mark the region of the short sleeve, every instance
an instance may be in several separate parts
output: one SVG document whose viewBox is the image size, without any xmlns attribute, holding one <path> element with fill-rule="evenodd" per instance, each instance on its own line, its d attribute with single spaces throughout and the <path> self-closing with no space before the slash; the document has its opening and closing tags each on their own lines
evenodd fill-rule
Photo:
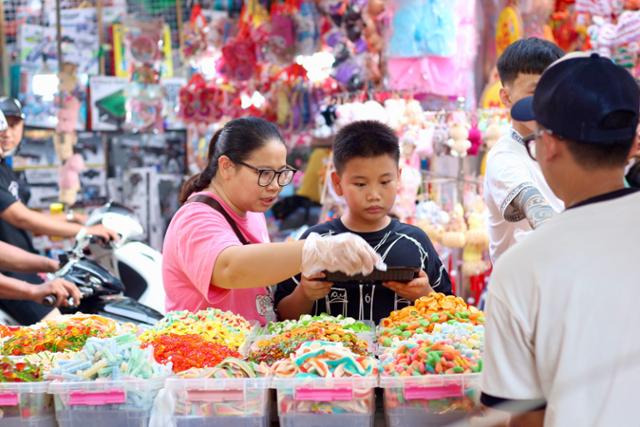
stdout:
<svg viewBox="0 0 640 427">
<path fill-rule="evenodd" d="M 419 240 L 427 254 L 422 267 L 427 274 L 431 286 L 434 291 L 449 295 L 451 294 L 451 282 L 450 277 L 432 243 L 424 232 L 421 232 Z"/>
<path fill-rule="evenodd" d="M 4 212 L 7 208 L 19 200 L 11 193 L 7 187 L 4 181 L 0 183 L 0 212 Z"/>
<path fill-rule="evenodd" d="M 489 288 L 489 295 L 487 300 L 484 363 L 482 377 L 482 402 L 487 406 L 498 406 L 506 402 L 515 403 L 529 410 L 537 409 L 544 403 L 544 399 L 536 369 L 533 341 L 533 327 L 512 311 L 512 307 L 519 304 L 511 304 L 494 291 L 502 286 L 498 264 Z"/>
<path fill-rule="evenodd" d="M 222 215 L 214 211 L 207 205 L 199 203 L 188 204 L 183 213 L 179 234 L 176 239 L 177 245 L 175 253 L 180 267 L 190 281 L 209 303 L 215 303 L 215 293 L 211 293 L 211 279 L 217 259 L 222 252 L 229 247 L 242 245 L 228 223 Z M 225 296 L 228 290 L 214 287 L 218 292 L 220 297 Z"/>
<path fill-rule="evenodd" d="M 491 156 L 488 161 L 486 178 L 489 195 L 504 217 L 508 207 L 516 196 L 526 187 L 534 186 L 534 184 L 527 165 L 519 156 L 514 153 L 506 152 L 498 152 Z M 524 219 L 523 215 L 520 219 Z"/>
</svg>

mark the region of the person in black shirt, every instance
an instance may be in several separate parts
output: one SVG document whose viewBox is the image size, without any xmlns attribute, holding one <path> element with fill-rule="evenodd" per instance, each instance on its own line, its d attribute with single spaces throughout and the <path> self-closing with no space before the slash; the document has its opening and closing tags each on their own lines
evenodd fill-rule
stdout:
<svg viewBox="0 0 640 427">
<path fill-rule="evenodd" d="M 378 252 L 389 267 L 420 267 L 420 277 L 409 283 L 383 283 L 365 284 L 354 282 L 335 284 L 324 282 L 322 273 L 312 277 L 294 277 L 278 285 L 275 294 L 275 302 L 280 317 L 284 319 L 297 319 L 300 315 L 325 313 L 348 316 L 377 323 L 393 311 L 409 305 L 416 299 L 435 291 L 451 294 L 450 278 L 427 235 L 419 228 L 392 219 L 389 215 L 395 201 L 399 179 L 399 147 L 397 135 L 387 126 L 377 121 L 360 121 L 346 126 L 337 134 L 333 149 L 333 160 L 336 170 L 332 175 L 332 181 L 337 193 L 345 199 L 348 209 L 342 218 L 312 227 L 303 235 L 303 239 L 312 232 L 322 235 L 331 235 L 350 232 L 360 235 Z"/>
<path fill-rule="evenodd" d="M 30 253 L 37 254 L 32 241 L 32 232 L 50 236 L 67 237 L 74 237 L 85 227 L 81 225 L 58 220 L 47 215 L 30 209 L 26 206 L 27 193 L 21 190 L 21 181 L 7 162 L 6 153 L 14 152 L 22 136 L 22 122 L 24 118 L 19 102 L 11 98 L 1 98 L 0 103 L 0 109 L 4 114 L 9 127 L 0 133 L 0 216 L 0 240 Z M 16 301 L 0 299 L 0 308 L 10 315 L 21 324 L 29 325 L 37 322 L 50 313 L 52 309 L 31 301 Z M 0 272 L 6 276 L 33 284 L 41 284 L 42 280 L 36 273 L 16 272 L 3 268 Z M 107 240 L 118 239 L 117 234 L 101 225 L 86 228 L 87 234 L 101 237 Z"/>
</svg>

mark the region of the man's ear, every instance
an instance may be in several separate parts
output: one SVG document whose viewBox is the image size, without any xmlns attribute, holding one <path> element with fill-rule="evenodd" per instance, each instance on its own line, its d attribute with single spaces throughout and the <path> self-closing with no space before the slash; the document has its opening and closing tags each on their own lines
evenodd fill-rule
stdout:
<svg viewBox="0 0 640 427">
<path fill-rule="evenodd" d="M 331 178 L 334 189 L 337 195 L 342 197 L 344 194 L 340 175 L 334 170 L 331 174 Z"/>
<path fill-rule="evenodd" d="M 543 149 L 544 161 L 548 162 L 557 158 L 563 154 L 567 149 L 566 145 L 561 142 L 560 140 L 545 132 L 542 136 L 540 143 L 545 144 Z"/>
<path fill-rule="evenodd" d="M 503 86 L 500 88 L 499 95 L 500 99 L 504 105 L 508 108 L 512 108 L 512 103 L 510 97 L 508 89 Z"/>
</svg>

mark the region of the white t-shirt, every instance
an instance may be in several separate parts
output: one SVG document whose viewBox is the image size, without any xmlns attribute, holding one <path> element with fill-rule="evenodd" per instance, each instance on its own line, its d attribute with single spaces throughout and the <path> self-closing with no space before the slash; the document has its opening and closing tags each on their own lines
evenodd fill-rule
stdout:
<svg viewBox="0 0 640 427">
<path fill-rule="evenodd" d="M 546 402 L 545 426 L 589 426 L 596 425 L 621 426 L 638 425 L 639 398 L 637 392 L 640 381 L 640 342 L 638 330 L 640 323 L 640 279 L 638 267 L 640 242 L 640 193 L 622 196 L 617 192 L 618 197 L 570 209 L 555 217 L 501 257 L 495 267 L 488 290 L 484 366 L 482 378 L 482 402 L 490 406 L 501 398 L 509 400 Z"/>
<path fill-rule="evenodd" d="M 510 130 L 508 134 L 504 135 L 488 153 L 484 186 L 484 198 L 489 214 L 490 255 L 494 264 L 504 252 L 532 230 L 524 214 L 519 212 L 508 212 L 509 206 L 513 200 L 524 188 L 532 186 L 537 188 L 556 212 L 561 212 L 564 208 L 563 202 L 557 198 L 548 185 L 538 164 L 530 158 L 524 145 L 521 141 L 522 137 L 514 130 Z M 505 211 L 517 221 L 511 222 L 505 219 Z"/>
</svg>

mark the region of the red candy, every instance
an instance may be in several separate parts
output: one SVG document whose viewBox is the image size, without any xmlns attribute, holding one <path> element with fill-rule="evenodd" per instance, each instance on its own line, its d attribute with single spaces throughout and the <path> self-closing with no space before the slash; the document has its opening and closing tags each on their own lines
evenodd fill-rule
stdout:
<svg viewBox="0 0 640 427">
<path fill-rule="evenodd" d="M 207 341 L 198 335 L 187 335 L 167 334 L 158 336 L 144 346 L 152 345 L 154 349 L 154 357 L 158 363 L 166 364 L 171 362 L 175 373 L 184 371 L 193 368 L 215 367 L 225 359 L 229 357 L 240 358 L 242 357 L 238 352 L 234 351 L 223 345 Z"/>
</svg>

